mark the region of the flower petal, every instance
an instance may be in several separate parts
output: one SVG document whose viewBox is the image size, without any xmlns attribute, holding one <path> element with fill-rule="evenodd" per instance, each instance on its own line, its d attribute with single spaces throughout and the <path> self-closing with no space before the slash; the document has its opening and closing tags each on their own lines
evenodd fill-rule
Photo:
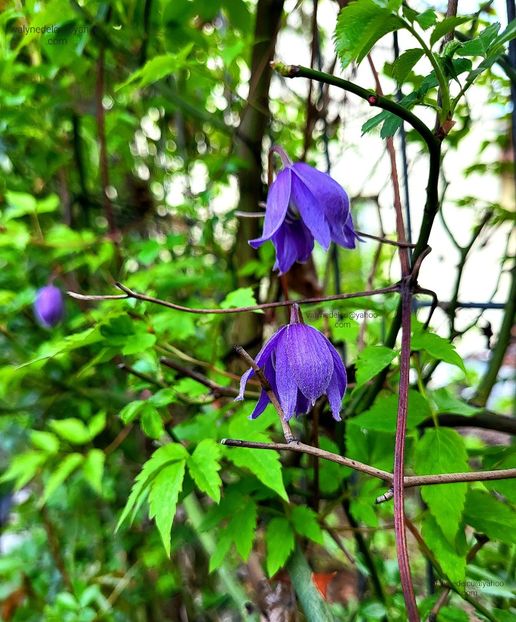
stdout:
<svg viewBox="0 0 516 622">
<path fill-rule="evenodd" d="M 269 189 L 262 236 L 248 242 L 253 248 L 257 248 L 274 235 L 284 221 L 290 201 L 291 191 L 291 173 L 290 168 L 286 168 L 279 172 L 275 180 Z"/>
<path fill-rule="evenodd" d="M 340 412 L 342 400 L 343 395 L 340 390 L 338 378 L 335 371 L 329 384 L 326 392 L 332 413 L 333 417 L 336 421 L 341 421 Z"/>
<path fill-rule="evenodd" d="M 285 222 L 274 235 L 272 241 L 276 250 L 276 264 L 280 274 L 285 274 L 298 259 L 297 248 L 296 243 L 292 236 L 290 227 Z"/>
<path fill-rule="evenodd" d="M 283 409 L 286 422 L 295 414 L 298 389 L 289 364 L 289 359 L 285 345 L 285 340 L 287 333 L 285 335 L 280 343 L 276 353 L 276 375 L 277 395 Z"/>
<path fill-rule="evenodd" d="M 299 162 L 294 164 L 292 168 L 295 173 L 318 199 L 324 210 L 328 221 L 338 218 L 342 222 L 344 222 L 350 210 L 349 197 L 343 188 L 331 176 L 312 167 L 303 162 Z"/>
<path fill-rule="evenodd" d="M 252 412 L 248 418 L 251 419 L 255 419 L 261 415 L 267 406 L 270 402 L 269 398 L 266 392 L 262 388 L 258 401 L 255 406 Z"/>
<path fill-rule="evenodd" d="M 334 364 L 334 373 L 337 378 L 337 384 L 342 396 L 344 395 L 347 387 L 347 374 L 346 369 L 338 352 L 328 339 L 325 338 L 333 360 Z"/>
<path fill-rule="evenodd" d="M 253 368 L 250 368 L 243 374 L 240 380 L 240 388 L 238 396 L 236 397 L 234 401 L 242 401 L 244 398 L 244 394 L 247 382 L 251 376 L 255 373 Z"/>
<path fill-rule="evenodd" d="M 287 327 L 282 344 L 285 344 L 290 370 L 295 382 L 305 397 L 312 403 L 326 391 L 334 370 L 334 362 L 324 336 L 318 331 L 312 327 L 304 324 L 292 324 Z"/>
<path fill-rule="evenodd" d="M 305 414 L 309 412 L 311 405 L 310 401 L 298 390 L 296 404 L 295 412 L 297 416 Z"/>
<path fill-rule="evenodd" d="M 292 177 L 292 200 L 305 224 L 318 242 L 327 250 L 331 241 L 330 229 L 324 213 L 323 208 L 319 201 L 313 193 L 299 176 L 295 174 Z"/>
</svg>

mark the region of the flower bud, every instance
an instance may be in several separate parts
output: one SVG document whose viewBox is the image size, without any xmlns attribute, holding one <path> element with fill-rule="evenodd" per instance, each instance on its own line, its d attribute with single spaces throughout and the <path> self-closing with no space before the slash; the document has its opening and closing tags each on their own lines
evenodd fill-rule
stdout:
<svg viewBox="0 0 516 622">
<path fill-rule="evenodd" d="M 37 321 L 46 328 L 50 328 L 59 323 L 63 316 L 64 312 L 64 304 L 62 295 L 60 289 L 53 285 L 48 285 L 38 290 L 34 306 L 34 311 Z"/>
</svg>

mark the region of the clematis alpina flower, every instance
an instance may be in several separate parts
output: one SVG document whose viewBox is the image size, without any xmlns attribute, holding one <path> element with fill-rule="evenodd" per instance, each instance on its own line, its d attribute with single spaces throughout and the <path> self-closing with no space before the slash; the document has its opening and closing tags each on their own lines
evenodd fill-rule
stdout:
<svg viewBox="0 0 516 622">
<path fill-rule="evenodd" d="M 272 241 L 276 250 L 276 262 L 273 268 L 286 273 L 295 262 L 305 262 L 309 257 L 316 239 L 326 251 L 332 241 L 346 248 L 355 248 L 356 235 L 350 213 L 350 205 L 348 195 L 340 185 L 328 175 L 302 162 L 292 163 L 281 147 L 275 146 L 270 150 L 279 154 L 284 166 L 270 187 L 267 202 L 262 237 L 248 241 L 253 248 L 257 248 L 268 240 Z"/>
<path fill-rule="evenodd" d="M 283 326 L 266 342 L 256 358 L 257 365 L 262 369 L 272 389 L 278 398 L 283 409 L 286 422 L 295 415 L 306 414 L 322 394 L 327 396 L 334 419 L 340 421 L 340 408 L 347 384 L 346 370 L 338 353 L 328 339 L 316 329 L 302 322 L 298 305 L 294 304 L 291 310 L 290 324 Z M 262 389 L 259 399 L 249 418 L 255 419 L 263 412 L 270 401 L 266 392 Z M 252 368 L 244 373 L 241 379 L 240 390 L 237 400 L 242 400 L 247 382 L 255 373 Z"/>
<path fill-rule="evenodd" d="M 53 327 L 62 319 L 64 312 L 64 305 L 62 295 L 60 289 L 53 285 L 48 285 L 38 290 L 34 306 L 34 310 L 36 318 L 41 325 L 47 328 Z"/>
</svg>

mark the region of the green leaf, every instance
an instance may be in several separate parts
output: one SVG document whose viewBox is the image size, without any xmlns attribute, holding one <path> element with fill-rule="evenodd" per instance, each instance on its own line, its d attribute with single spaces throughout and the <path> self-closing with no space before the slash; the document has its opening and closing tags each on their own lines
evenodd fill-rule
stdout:
<svg viewBox="0 0 516 622">
<path fill-rule="evenodd" d="M 102 482 L 105 460 L 105 455 L 102 450 L 94 448 L 89 451 L 83 463 L 83 474 L 85 479 L 89 483 L 93 490 L 99 494 L 102 492 Z"/>
<path fill-rule="evenodd" d="M 164 435 L 165 431 L 163 421 L 161 416 L 157 409 L 149 402 L 146 402 L 140 412 L 140 421 L 143 432 L 149 437 L 158 440 Z"/>
<path fill-rule="evenodd" d="M 373 345 L 365 347 L 359 354 L 356 363 L 356 376 L 358 385 L 364 384 L 370 380 L 391 363 L 396 356 L 396 351 L 381 345 Z"/>
<path fill-rule="evenodd" d="M 220 304 L 220 308 L 225 309 L 240 307 L 254 306 L 258 304 L 254 295 L 253 288 L 249 287 L 241 288 L 229 293 L 226 297 Z M 260 309 L 259 313 L 263 313 Z"/>
<path fill-rule="evenodd" d="M 35 476 L 38 471 L 39 467 L 45 463 L 50 455 L 45 451 L 27 451 L 14 457 L 11 461 L 8 468 L 0 478 L 0 483 L 14 480 L 14 486 L 17 491 L 24 486 Z"/>
<path fill-rule="evenodd" d="M 516 513 L 512 507 L 499 501 L 492 495 L 479 490 L 470 490 L 466 498 L 466 502 L 464 510 L 464 520 L 478 531 L 486 534 L 490 539 L 497 540 L 510 544 L 516 543 Z"/>
<path fill-rule="evenodd" d="M 463 438 L 455 430 L 444 428 L 427 429 L 422 437 L 417 443 L 415 451 L 415 470 L 417 474 L 432 474 L 462 472 L 469 471 L 469 467 Z M 461 522 L 467 490 L 467 483 L 454 483 L 421 487 L 421 495 L 448 541 L 453 544 Z"/>
<path fill-rule="evenodd" d="M 145 332 L 137 332 L 128 337 L 127 341 L 122 349 L 122 354 L 127 356 L 135 354 L 139 354 L 152 347 L 156 342 L 156 335 Z"/>
<path fill-rule="evenodd" d="M 251 472 L 266 486 L 273 490 L 287 502 L 288 498 L 283 482 L 282 471 L 279 455 L 275 452 L 269 451 L 264 451 L 242 448 L 226 448 L 226 457 L 237 466 L 247 469 Z"/>
<path fill-rule="evenodd" d="M 67 441 L 74 444 L 84 444 L 90 441 L 91 436 L 88 428 L 83 421 L 75 418 L 64 418 L 66 419 L 53 420 L 49 423 L 49 427 L 54 431 L 62 438 Z"/>
<path fill-rule="evenodd" d="M 32 430 L 30 433 L 30 439 L 33 446 L 46 452 L 50 454 L 55 454 L 58 452 L 60 444 L 58 438 L 53 434 L 49 432 L 44 431 Z"/>
<path fill-rule="evenodd" d="M 165 388 L 158 391 L 149 398 L 149 402 L 153 404 L 156 408 L 160 408 L 168 405 L 177 401 L 176 390 L 171 388 Z"/>
<path fill-rule="evenodd" d="M 117 524 L 115 531 L 117 531 L 126 518 L 131 514 L 131 523 L 144 501 L 148 492 L 147 488 L 162 468 L 174 462 L 187 459 L 188 455 L 185 448 L 178 443 L 170 443 L 161 447 L 153 453 L 150 459 L 144 464 L 142 469 L 136 478 L 127 502 Z"/>
<path fill-rule="evenodd" d="M 91 440 L 103 431 L 106 425 L 106 414 L 103 410 L 92 417 L 88 423 L 88 428 L 90 439 Z"/>
<path fill-rule="evenodd" d="M 142 400 L 136 400 L 129 403 L 120 411 L 119 415 L 123 423 L 127 425 L 133 421 L 137 416 L 143 407 L 147 403 Z"/>
<path fill-rule="evenodd" d="M 221 467 L 220 460 L 222 451 L 220 446 L 212 439 L 205 439 L 198 444 L 192 455 L 187 462 L 189 471 L 192 478 L 199 489 L 207 494 L 218 504 L 220 500 L 220 489 L 222 482 L 218 473 Z"/>
<path fill-rule="evenodd" d="M 452 581 L 459 586 L 464 586 L 466 563 L 466 558 L 458 553 L 455 547 L 444 535 L 441 529 L 432 515 L 427 515 L 423 522 L 421 533 L 425 542 L 434 555 L 446 576 Z"/>
<path fill-rule="evenodd" d="M 383 7 L 372 0 L 357 0 L 350 3 L 341 10 L 338 19 L 335 34 L 335 46 L 343 68 L 347 67 L 353 60 L 360 63 L 371 50 L 375 43 L 385 35 L 403 27 L 403 21 L 389 8 Z"/>
<path fill-rule="evenodd" d="M 402 84 L 412 69 L 425 53 L 421 48 L 415 48 L 413 49 L 409 49 L 402 53 L 394 62 L 391 69 L 392 75 L 398 84 Z"/>
<path fill-rule="evenodd" d="M 483 464 L 483 470 L 490 470 L 516 468 L 516 446 L 512 445 L 507 447 L 496 447 L 490 448 L 484 457 Z M 516 505 L 516 478 L 501 480 L 487 481 L 482 483 L 490 490 L 494 490 L 502 494 L 512 503 Z"/>
<path fill-rule="evenodd" d="M 195 44 L 190 43 L 176 54 L 171 53 L 155 56 L 142 67 L 131 74 L 129 78 L 115 88 L 116 92 L 130 85 L 136 88 L 142 88 L 150 84 L 158 81 L 184 67 L 188 63 L 187 58 Z"/>
<path fill-rule="evenodd" d="M 266 564 L 268 576 L 272 577 L 278 570 L 284 566 L 293 550 L 295 545 L 295 540 L 291 525 L 285 518 L 278 517 L 271 520 L 267 527 L 265 539 L 266 539 L 267 551 Z"/>
<path fill-rule="evenodd" d="M 257 510 L 256 505 L 250 497 L 247 501 L 232 518 L 228 526 L 228 528 L 232 535 L 237 551 L 246 562 L 251 551 L 256 531 L 257 517 Z"/>
<path fill-rule="evenodd" d="M 290 520 L 296 532 L 300 535 L 306 537 L 319 544 L 323 545 L 323 533 L 317 519 L 317 514 L 312 509 L 305 506 L 295 506 L 291 513 Z"/>
<path fill-rule="evenodd" d="M 446 413 L 461 414 L 459 415 L 469 416 L 473 415 L 481 410 L 481 409 L 472 406 L 451 394 L 449 390 L 444 387 L 431 392 L 431 395 L 436 405 L 439 412 Z"/>
<path fill-rule="evenodd" d="M 216 542 L 216 547 L 210 558 L 209 567 L 209 572 L 211 573 L 223 564 L 230 550 L 233 541 L 231 532 L 230 532 L 229 528 L 225 528 L 219 535 Z"/>
<path fill-rule="evenodd" d="M 394 394 L 387 395 L 381 394 L 370 409 L 353 418 L 352 422 L 364 429 L 377 431 L 394 433 L 396 429 L 398 402 L 398 395 Z M 413 429 L 423 421 L 431 416 L 431 411 L 427 401 L 419 392 L 411 389 L 409 393 L 407 425 L 408 430 Z"/>
<path fill-rule="evenodd" d="M 185 472 L 185 460 L 172 463 L 159 471 L 151 484 L 149 496 L 149 518 L 154 518 L 164 546 L 167 556 L 170 557 L 171 542 L 170 541 L 170 535 L 173 519 L 175 515 L 178 497 L 181 491 Z"/>
<path fill-rule="evenodd" d="M 417 324 L 414 328 L 411 344 L 411 348 L 416 351 L 420 350 L 424 350 L 434 358 L 441 360 L 450 364 L 458 366 L 466 374 L 466 370 L 462 359 L 456 351 L 454 345 L 447 340 L 433 333 L 424 331 L 421 324 Z"/>
<path fill-rule="evenodd" d="M 447 17 L 437 24 L 432 33 L 430 39 L 431 47 L 441 38 L 453 30 L 459 25 L 463 23 L 471 20 L 471 17 L 463 16 L 462 17 L 456 16 L 450 16 L 452 17 Z"/>
<path fill-rule="evenodd" d="M 432 9 L 428 9 L 423 12 L 419 14 L 414 17 L 414 21 L 415 21 L 425 30 L 434 25 L 436 21 L 437 17 L 435 13 Z"/>
<path fill-rule="evenodd" d="M 440 610 L 437 616 L 437 622 L 469 622 L 470 618 L 468 614 L 464 611 L 455 607 L 449 606 L 443 606 Z"/>
<path fill-rule="evenodd" d="M 66 456 L 52 473 L 48 479 L 44 488 L 42 497 L 39 505 L 44 505 L 55 491 L 56 491 L 79 465 L 83 462 L 84 458 L 80 453 L 71 453 Z"/>
</svg>

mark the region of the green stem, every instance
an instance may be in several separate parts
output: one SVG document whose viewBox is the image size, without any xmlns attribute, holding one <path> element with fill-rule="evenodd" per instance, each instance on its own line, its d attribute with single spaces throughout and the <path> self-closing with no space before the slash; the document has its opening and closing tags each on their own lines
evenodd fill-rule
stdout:
<svg viewBox="0 0 516 622">
<path fill-rule="evenodd" d="M 312 579 L 312 571 L 299 547 L 297 546 L 290 558 L 287 567 L 290 577 L 298 599 L 308 622 L 333 622 L 334 619 L 328 607 L 315 585 Z"/>
<path fill-rule="evenodd" d="M 452 110 L 451 106 L 448 82 L 438 59 L 415 28 L 407 21 L 403 20 L 405 28 L 414 36 L 420 45 L 433 68 L 440 87 L 442 104 L 440 118 L 441 123 L 447 119 L 450 115 Z"/>
</svg>

